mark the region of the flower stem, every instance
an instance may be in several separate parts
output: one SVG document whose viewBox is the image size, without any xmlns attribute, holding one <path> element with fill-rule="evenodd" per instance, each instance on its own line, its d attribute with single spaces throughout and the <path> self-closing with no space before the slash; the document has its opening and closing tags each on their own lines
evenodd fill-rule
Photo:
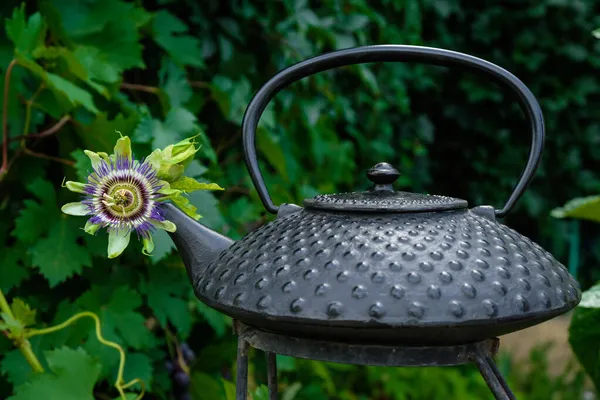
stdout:
<svg viewBox="0 0 600 400">
<path fill-rule="evenodd" d="M 34 372 L 43 373 L 44 370 L 40 362 L 32 351 L 30 342 L 25 338 L 21 338 L 16 340 L 15 339 L 15 344 L 21 352 L 22 354 L 33 370 Z M 1 289 L 0 292 L 0 311 L 7 314 L 12 318 L 14 318 L 12 311 Z"/>
</svg>

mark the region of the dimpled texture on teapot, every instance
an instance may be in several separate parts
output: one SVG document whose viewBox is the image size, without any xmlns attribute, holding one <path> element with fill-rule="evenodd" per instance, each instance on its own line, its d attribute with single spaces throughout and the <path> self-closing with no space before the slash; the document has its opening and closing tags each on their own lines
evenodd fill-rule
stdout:
<svg viewBox="0 0 600 400">
<path fill-rule="evenodd" d="M 262 315 L 272 319 L 292 317 L 326 323 L 330 321 L 354 323 L 368 321 L 394 326 L 466 324 L 509 318 L 524 318 L 542 313 L 559 314 L 575 306 L 580 299 L 579 285 L 562 265 L 538 245 L 506 226 L 479 216 L 467 210 L 427 213 L 397 214 L 339 214 L 314 210 L 303 210 L 278 219 L 249 234 L 226 250 L 194 282 L 197 295 L 210 303 L 252 314 Z"/>
</svg>

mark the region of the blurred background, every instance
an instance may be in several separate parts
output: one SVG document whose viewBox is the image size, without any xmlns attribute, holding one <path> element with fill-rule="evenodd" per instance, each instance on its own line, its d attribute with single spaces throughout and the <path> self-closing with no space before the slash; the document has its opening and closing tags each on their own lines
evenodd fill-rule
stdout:
<svg viewBox="0 0 600 400">
<path fill-rule="evenodd" d="M 600 193 L 600 42 L 592 32 L 600 26 L 600 0 L 422 0 L 232 1 L 159 0 L 153 1 L 93 0 L 1 1 L 0 58 L 3 130 L 7 136 L 6 166 L 0 176 L 0 287 L 9 299 L 18 296 L 37 309 L 37 324 L 59 323 L 77 311 L 92 310 L 101 316 L 106 336 L 127 348 L 126 376 L 144 379 L 151 399 L 200 399 L 231 399 L 236 346 L 229 319 L 195 300 L 180 260 L 166 234 L 157 238 L 153 257 L 142 257 L 136 242 L 117 260 L 105 259 L 106 235 L 83 236 L 83 219 L 61 217 L 60 205 L 78 197 L 60 187 L 63 180 L 83 180 L 90 168 L 82 149 L 111 152 L 119 131 L 131 137 L 138 157 L 199 132 L 203 146 L 191 168 L 191 175 L 223 186 L 224 193 L 197 192 L 190 196 L 207 225 L 237 238 L 272 218 L 263 210 L 243 163 L 240 128 L 243 113 L 253 93 L 280 69 L 320 53 L 361 45 L 393 43 L 439 47 L 471 54 L 506 68 L 522 80 L 538 99 L 544 112 L 547 138 L 543 161 L 530 188 L 503 223 L 534 240 L 565 264 L 587 290 L 599 278 L 600 230 L 595 222 L 551 218 L 550 211 L 571 199 Z M 413 64 L 368 64 L 326 72 L 297 83 L 277 95 L 263 117 L 256 142 L 262 169 L 275 203 L 296 202 L 319 193 L 367 189 L 366 170 L 379 161 L 391 162 L 401 173 L 400 189 L 465 198 L 472 205 L 503 206 L 526 162 L 531 135 L 513 96 L 480 77 L 454 70 Z M 280 357 L 280 391 L 284 400 L 357 399 L 389 400 L 486 399 L 491 395 L 474 368 L 387 369 L 328 364 Z M 568 344 L 569 315 L 506 338 L 499 364 L 520 399 L 594 399 L 595 374 L 587 378 Z M 64 346 L 81 349 L 98 368 L 92 398 L 116 399 L 112 384 L 118 359 L 113 350 L 99 345 L 90 322 L 78 322 L 72 328 L 31 341 L 37 356 L 62 380 L 80 386 L 76 373 L 57 372 L 42 355 Z M 31 380 L 28 366 L 8 340 L 0 336 L 0 399 Z M 265 399 L 266 368 L 262 353 L 251 353 L 251 387 L 254 399 Z M 182 347 L 190 351 L 188 380 L 173 377 L 173 358 Z M 600 319 L 595 317 L 590 333 L 600 330 Z"/>
</svg>

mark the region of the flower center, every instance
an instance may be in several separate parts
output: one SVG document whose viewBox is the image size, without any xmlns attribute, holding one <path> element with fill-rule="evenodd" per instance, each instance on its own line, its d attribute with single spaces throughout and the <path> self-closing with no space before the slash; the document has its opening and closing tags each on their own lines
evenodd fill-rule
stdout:
<svg viewBox="0 0 600 400">
<path fill-rule="evenodd" d="M 130 190 L 126 189 L 121 189 L 117 190 L 113 197 L 114 197 L 114 202 L 116 206 L 121 207 L 127 208 L 131 206 L 133 204 L 134 200 L 134 195 Z"/>
<path fill-rule="evenodd" d="M 139 215 L 145 208 L 144 196 L 141 189 L 128 182 L 118 182 L 111 187 L 102 195 L 103 199 L 102 202 L 110 214 L 118 218 L 127 218 Z"/>
</svg>

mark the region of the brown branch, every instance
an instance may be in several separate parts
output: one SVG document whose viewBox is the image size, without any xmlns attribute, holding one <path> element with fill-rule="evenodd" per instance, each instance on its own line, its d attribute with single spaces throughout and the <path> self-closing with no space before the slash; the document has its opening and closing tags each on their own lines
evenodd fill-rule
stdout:
<svg viewBox="0 0 600 400">
<path fill-rule="evenodd" d="M 138 84 L 134 84 L 123 82 L 121 84 L 121 88 L 127 89 L 135 91 L 141 91 L 155 94 L 159 92 L 160 90 L 159 88 L 155 87 Z"/>
<path fill-rule="evenodd" d="M 51 160 L 52 161 L 58 162 L 68 166 L 74 166 L 75 162 L 57 157 L 52 156 L 42 153 L 38 153 L 31 150 L 25 147 L 24 152 L 24 153 L 34 157 Z"/>
<path fill-rule="evenodd" d="M 13 68 L 19 62 L 14 58 L 9 64 L 6 70 L 5 76 L 4 89 L 3 99 L 2 120 L 2 163 L 0 169 L 0 179 L 7 169 L 8 163 L 8 125 L 7 121 L 8 117 L 8 100 L 10 88 L 10 80 Z"/>
<path fill-rule="evenodd" d="M 211 88 L 211 84 L 207 82 L 201 81 L 188 81 L 189 85 L 192 87 L 207 88 Z"/>
<path fill-rule="evenodd" d="M 53 135 L 59 130 L 68 122 L 71 120 L 71 116 L 65 114 L 55 125 L 48 129 L 39 133 L 31 133 L 23 135 L 10 138 L 8 142 L 23 139 L 38 139 Z"/>
</svg>

